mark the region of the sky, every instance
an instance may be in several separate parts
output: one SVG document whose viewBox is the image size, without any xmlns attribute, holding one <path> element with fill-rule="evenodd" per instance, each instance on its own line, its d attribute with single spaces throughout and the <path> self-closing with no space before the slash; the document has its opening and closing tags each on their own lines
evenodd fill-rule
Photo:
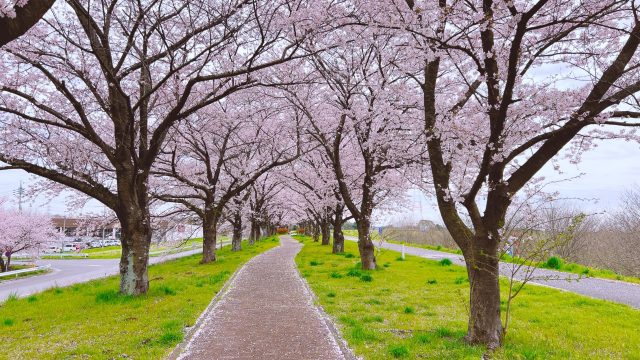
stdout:
<svg viewBox="0 0 640 360">
<path fill-rule="evenodd" d="M 558 191 L 561 198 L 583 199 L 573 201 L 587 211 L 600 212 L 612 209 L 616 207 L 623 192 L 635 186 L 640 186 L 640 144 L 618 140 L 612 140 L 604 142 L 600 142 L 598 147 L 584 154 L 581 162 L 577 165 L 569 164 L 568 161 L 561 160 L 561 168 L 563 173 L 559 174 L 548 164 L 540 173 L 549 181 L 571 178 L 584 173 L 580 178 L 569 181 L 554 184 L 549 190 Z M 433 200 L 424 196 L 420 191 L 413 190 L 409 192 L 409 203 L 407 207 L 395 213 L 379 213 L 376 217 L 378 223 L 382 225 L 410 220 L 415 221 L 426 219 L 442 223 Z M 23 186 L 28 187 L 33 180 L 33 176 L 17 170 L 0 171 L 0 198 L 13 201 L 17 200 L 15 193 L 22 180 Z M 63 196 L 49 201 L 41 197 L 34 202 L 25 202 L 22 207 L 53 215 L 67 214 L 67 209 Z M 94 201 L 89 203 L 83 211 L 95 213 L 102 213 L 104 206 Z M 11 204 L 16 207 L 16 201 Z"/>
<path fill-rule="evenodd" d="M 598 147 L 585 153 L 580 163 L 574 165 L 565 160 L 560 160 L 561 175 L 548 163 L 538 174 L 551 182 L 560 181 L 549 186 L 547 190 L 559 193 L 559 197 L 581 207 L 584 211 L 598 213 L 616 208 L 623 193 L 627 190 L 640 185 L 640 144 L 621 140 L 611 140 L 598 143 Z M 409 195 L 412 203 L 409 208 L 394 214 L 378 214 L 377 219 L 381 224 L 398 223 L 426 219 L 441 223 L 441 218 L 437 210 L 435 200 L 426 197 L 419 191 L 411 191 Z M 577 177 L 581 177 L 568 181 L 561 181 Z"/>
</svg>

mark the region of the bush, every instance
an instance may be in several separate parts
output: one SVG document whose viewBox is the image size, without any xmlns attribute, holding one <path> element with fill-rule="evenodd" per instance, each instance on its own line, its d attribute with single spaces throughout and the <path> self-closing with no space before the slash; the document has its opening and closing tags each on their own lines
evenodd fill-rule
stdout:
<svg viewBox="0 0 640 360">
<path fill-rule="evenodd" d="M 404 308 L 404 313 L 407 314 L 414 314 L 415 312 L 414 308 L 409 306 L 408 306 Z"/>
<path fill-rule="evenodd" d="M 468 278 L 464 277 L 459 277 L 455 279 L 454 283 L 458 285 L 461 284 L 465 283 L 464 282 L 468 281 Z"/>
<path fill-rule="evenodd" d="M 343 275 L 337 272 L 332 272 L 330 275 L 331 278 L 336 278 L 336 279 L 344 277 L 343 276 Z"/>
<path fill-rule="evenodd" d="M 350 269 L 347 273 L 346 275 L 352 277 L 360 277 L 362 274 L 360 270 L 356 269 Z"/>
<path fill-rule="evenodd" d="M 370 282 L 374 279 L 373 278 L 370 274 L 362 274 L 360 277 L 361 280 L 365 282 Z"/>
<path fill-rule="evenodd" d="M 316 260 L 311 260 L 310 262 L 310 266 L 317 266 L 323 264 L 323 263 Z"/>
<path fill-rule="evenodd" d="M 352 258 L 356 257 L 354 255 L 350 253 L 347 253 L 343 256 L 346 258 Z"/>
<path fill-rule="evenodd" d="M 451 260 L 447 258 L 444 258 L 440 260 L 439 263 L 442 266 L 448 266 L 452 265 L 452 261 Z"/>
<path fill-rule="evenodd" d="M 409 351 L 405 346 L 399 345 L 393 345 L 389 347 L 389 353 L 395 358 L 403 358 L 408 356 L 409 355 Z"/>
<path fill-rule="evenodd" d="M 552 256 L 554 257 L 549 258 L 545 264 L 543 265 L 547 268 L 554 269 L 558 270 L 562 268 L 563 262 L 561 258 L 556 256 Z"/>
</svg>

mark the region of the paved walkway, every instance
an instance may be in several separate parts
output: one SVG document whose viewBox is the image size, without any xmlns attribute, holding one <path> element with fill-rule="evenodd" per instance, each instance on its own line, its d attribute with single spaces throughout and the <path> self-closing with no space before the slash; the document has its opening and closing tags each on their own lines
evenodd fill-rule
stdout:
<svg viewBox="0 0 640 360">
<path fill-rule="evenodd" d="M 180 359 L 216 359 L 223 360 L 234 359 L 323 360 L 346 359 L 328 323 L 313 303 L 312 296 L 298 272 L 294 260 L 302 245 L 288 236 L 282 236 L 280 246 L 256 257 L 246 264 L 237 274 L 226 291 L 221 294 L 219 300 L 215 300 L 198 322 L 194 333 L 187 343 L 177 350 L 178 354 L 172 357 Z"/>
<path fill-rule="evenodd" d="M 589 277 L 580 277 L 579 275 L 546 269 L 535 268 L 533 271 L 533 279 L 530 283 L 546 286 L 587 296 L 594 298 L 625 304 L 635 308 L 640 308 L 640 285 L 626 282 L 604 279 Z M 448 258 L 454 263 L 458 265 L 465 266 L 464 258 L 460 255 L 409 246 L 405 246 L 405 254 L 412 255 L 437 260 L 444 258 Z M 510 276 L 515 266 L 510 263 L 500 262 L 500 273 L 504 276 Z M 400 252 L 402 251 L 402 245 L 393 243 L 383 243 L 382 248 Z M 524 277 L 523 270 L 516 274 L 514 278 L 519 279 Z M 357 238 L 353 237 L 345 236 L 345 239 L 357 242 Z"/>
</svg>

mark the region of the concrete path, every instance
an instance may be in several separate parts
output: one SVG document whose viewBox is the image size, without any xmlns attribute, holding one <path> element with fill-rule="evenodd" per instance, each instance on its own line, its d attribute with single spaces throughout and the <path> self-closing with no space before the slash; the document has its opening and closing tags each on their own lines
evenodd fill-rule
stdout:
<svg viewBox="0 0 640 360">
<path fill-rule="evenodd" d="M 234 359 L 323 360 L 346 359 L 337 340 L 331 325 L 313 303 L 313 296 L 300 276 L 293 260 L 303 245 L 288 236 L 282 236 L 280 246 L 256 257 L 247 263 L 230 282 L 227 288 L 212 303 L 197 323 L 193 332 L 184 344 L 176 349 L 175 353 L 169 358 L 206 360 L 211 359 L 225 360 Z"/>
<path fill-rule="evenodd" d="M 612 280 L 589 277 L 581 277 L 575 274 L 546 269 L 534 268 L 532 273 L 534 278 L 530 283 L 546 286 L 587 296 L 594 298 L 625 304 L 635 308 L 640 308 L 640 285 L 621 281 Z M 461 255 L 414 247 L 409 246 L 405 246 L 405 254 L 412 255 L 437 260 L 448 258 L 454 263 L 458 265 L 465 266 L 465 261 Z M 500 271 L 501 275 L 510 277 L 514 269 L 514 264 L 502 262 L 500 264 Z M 393 243 L 383 243 L 382 248 L 400 252 L 402 251 L 402 245 Z M 524 278 L 524 272 L 520 271 L 515 274 L 515 279 L 520 279 Z M 345 236 L 346 240 L 357 241 L 356 237 Z M 377 247 L 379 242 L 375 242 Z"/>
<path fill-rule="evenodd" d="M 84 282 L 104 277 L 115 275 L 119 274 L 119 259 L 83 259 L 55 260 L 45 259 L 36 261 L 37 266 L 51 264 L 51 271 L 42 275 L 38 275 L 12 280 L 0 278 L 0 302 L 4 301 L 8 297 L 13 294 L 22 297 L 46 290 L 56 286 L 62 287 Z M 150 258 L 149 263 L 154 264 L 187 256 L 203 252 L 201 248 L 200 249 L 192 250 Z M 225 242 L 224 245 L 230 244 Z"/>
</svg>

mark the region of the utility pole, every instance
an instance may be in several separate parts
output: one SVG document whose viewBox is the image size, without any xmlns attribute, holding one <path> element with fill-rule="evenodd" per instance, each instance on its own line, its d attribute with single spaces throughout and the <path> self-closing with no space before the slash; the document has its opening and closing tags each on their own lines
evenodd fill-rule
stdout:
<svg viewBox="0 0 640 360">
<path fill-rule="evenodd" d="M 18 199 L 19 212 L 22 212 L 22 205 L 24 192 L 24 188 L 22 184 L 22 181 L 20 181 L 20 183 L 19 187 L 16 191 L 15 194 L 17 195 Z"/>
</svg>

